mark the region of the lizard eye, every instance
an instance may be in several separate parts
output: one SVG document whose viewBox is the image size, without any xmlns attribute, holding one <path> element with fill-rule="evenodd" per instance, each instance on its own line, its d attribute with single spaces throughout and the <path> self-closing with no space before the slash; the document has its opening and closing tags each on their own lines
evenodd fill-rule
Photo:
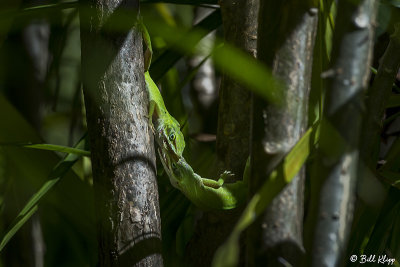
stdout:
<svg viewBox="0 0 400 267">
<path fill-rule="evenodd" d="M 175 134 L 173 133 L 172 132 L 169 136 L 169 140 L 172 141 L 176 140 L 175 139 Z"/>
</svg>

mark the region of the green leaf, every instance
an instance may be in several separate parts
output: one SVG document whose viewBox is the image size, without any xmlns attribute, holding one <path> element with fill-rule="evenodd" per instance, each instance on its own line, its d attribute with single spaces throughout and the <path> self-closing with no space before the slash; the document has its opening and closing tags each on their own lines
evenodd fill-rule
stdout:
<svg viewBox="0 0 400 267">
<path fill-rule="evenodd" d="M 16 222 L 13 226 L 5 235 L 2 240 L 0 244 L 0 253 L 5 246 L 11 239 L 15 234 L 25 223 L 37 210 L 38 208 L 38 206 L 36 205 L 26 212 L 28 213 L 23 213 L 21 212 L 16 219 Z"/>
<path fill-rule="evenodd" d="M 8 242 L 14 235 L 22 226 L 37 210 L 39 201 L 46 195 L 48 191 L 54 187 L 59 181 L 71 168 L 79 158 L 79 156 L 75 154 L 69 154 L 62 160 L 56 165 L 49 175 L 48 179 L 39 190 L 32 196 L 18 215 L 11 227 L 11 228 L 4 236 L 0 244 L 0 252 Z M 84 147 L 84 138 L 82 138 L 76 146 L 76 150 L 80 150 L 79 147 Z"/>
<path fill-rule="evenodd" d="M 392 187 L 389 191 L 387 198 L 382 208 L 378 219 L 372 232 L 367 245 L 364 251 L 364 254 L 375 254 L 377 255 L 386 254 L 385 251 L 389 244 L 389 239 L 391 235 L 391 231 L 393 226 L 394 220 L 398 215 L 400 210 L 400 199 L 398 189 Z"/>
<path fill-rule="evenodd" d="M 210 14 L 198 23 L 192 28 L 192 31 L 197 32 L 197 36 L 193 39 L 191 43 L 186 43 L 185 51 L 181 52 L 177 51 L 172 48 L 168 49 L 161 54 L 152 64 L 150 70 L 150 74 L 154 81 L 159 81 L 162 77 L 178 60 L 182 58 L 184 54 L 191 52 L 203 37 L 217 28 L 222 24 L 221 13 L 219 10 L 216 10 Z M 166 26 L 162 23 L 163 27 Z"/>
<path fill-rule="evenodd" d="M 370 67 L 371 72 L 375 75 L 377 75 L 378 71 L 378 70 L 371 66 Z M 398 92 L 400 92 L 400 88 L 394 83 L 393 84 L 393 88 Z M 397 103 L 399 103 L 395 100 L 391 100 L 393 101 Z M 390 105 L 390 99 L 389 102 L 387 105 Z M 396 104 L 392 102 L 392 105 L 394 105 Z M 394 97 L 392 96 L 396 97 L 396 95 L 391 96 Z M 390 106 L 385 106 L 388 107 Z"/>
<path fill-rule="evenodd" d="M 256 220 L 285 186 L 291 181 L 300 170 L 310 154 L 311 148 L 316 140 L 312 140 L 317 126 L 314 126 L 308 130 L 270 175 L 260 189 L 251 199 L 235 226 L 227 241 L 218 249 L 214 257 L 212 266 L 218 267 L 227 266 L 236 266 L 238 262 L 239 252 L 239 240 L 240 234 Z"/>
<path fill-rule="evenodd" d="M 79 149 L 72 147 L 63 146 L 61 145 L 47 144 L 41 143 L 43 144 L 36 144 L 24 143 L 16 144 L 8 143 L 10 144 L 5 143 L 1 143 L 0 145 L 3 146 L 11 146 L 9 145 L 21 146 L 27 148 L 38 149 L 42 150 L 57 151 L 57 152 L 73 154 L 77 155 L 90 157 L 90 151 Z"/>
<path fill-rule="evenodd" d="M 94 201 L 93 190 L 90 184 L 77 176 L 71 168 L 67 173 L 63 174 L 64 178 L 59 180 L 56 186 L 52 186 L 40 200 L 41 210 L 41 222 L 48 235 L 49 228 L 54 230 L 63 232 L 46 240 L 53 250 L 58 250 L 62 247 L 63 250 L 72 251 L 71 249 L 85 250 L 86 256 L 90 258 L 96 258 L 96 232 L 93 226 L 95 222 L 94 215 Z M 51 151 L 27 149 L 19 146 L 3 146 L 1 150 L 6 158 L 18 172 L 17 179 L 33 192 L 38 192 L 49 180 L 49 175 L 60 160 L 59 156 Z M 35 130 L 31 127 L 1 93 L 0 95 L 0 119 L 1 123 L 0 138 L 0 143 L 43 143 L 43 141 Z M 62 218 L 64 225 L 54 225 L 54 218 Z M 67 257 L 70 259 L 76 259 L 77 253 L 69 253 Z M 79 243 L 73 244 L 69 241 L 73 239 L 79 239 Z M 5 229 L 0 234 L 0 241 L 6 234 Z M 66 238 L 64 234 L 68 234 L 68 241 Z M 19 210 L 16 211 L 17 215 Z"/>
<path fill-rule="evenodd" d="M 361 254 L 369 238 L 369 236 L 376 221 L 378 216 L 377 211 L 365 205 L 360 205 L 355 211 L 353 222 L 352 230 L 347 251 L 347 256 L 360 253 Z"/>
<path fill-rule="evenodd" d="M 250 55 L 228 44 L 221 45 L 222 42 L 218 40 L 215 43 L 205 42 L 200 45 L 196 46 L 201 38 L 208 33 L 201 30 L 185 30 L 181 28 L 170 27 L 156 18 L 151 20 L 147 21 L 146 25 L 152 33 L 161 37 L 171 45 L 171 49 L 178 51 L 183 54 L 197 53 L 206 56 L 211 53 L 216 66 L 222 71 L 234 78 L 236 81 L 245 85 L 263 98 L 275 103 L 279 103 L 282 98 L 284 85 L 274 77 L 269 69 Z"/>
<path fill-rule="evenodd" d="M 335 2 L 331 0 L 319 0 L 319 7 L 320 11 L 318 14 L 318 22 L 317 34 L 315 40 L 315 44 L 312 68 L 311 89 L 309 96 L 309 120 L 311 124 L 315 123 L 322 118 L 322 115 L 324 99 L 326 79 L 322 78 L 324 73 L 329 67 L 329 63 L 332 44 L 332 36 L 334 28 L 334 18 L 336 10 Z"/>
<path fill-rule="evenodd" d="M 399 189 L 400 189 L 400 174 L 397 172 L 390 171 L 386 170 L 382 170 L 378 172 L 378 176 L 385 182 L 390 185 Z"/>
<path fill-rule="evenodd" d="M 48 193 L 71 168 L 74 164 L 79 158 L 79 156 L 74 154 L 69 154 L 55 166 L 49 175 L 48 179 L 43 185 L 30 199 L 18 215 L 11 227 L 8 231 L 4 236 L 0 244 L 0 252 L 14 235 L 23 225 L 37 210 L 39 201 Z M 82 138 L 76 146 L 76 149 L 79 150 L 84 147 L 84 138 Z"/>
<path fill-rule="evenodd" d="M 38 5 L 22 8 L 18 10 L 12 9 L 3 9 L 0 13 L 0 22 L 3 20 L 12 18 L 18 16 L 24 16 L 29 15 L 46 12 L 50 12 L 56 10 L 73 8 L 77 8 L 78 6 L 78 1 L 69 1 L 71 2 L 58 3 L 54 4 Z"/>
<path fill-rule="evenodd" d="M 274 77 L 269 69 L 259 61 L 258 61 L 248 54 L 230 45 L 226 44 L 222 47 L 218 45 L 212 54 L 215 65 L 239 82 L 245 85 L 255 93 L 268 100 L 274 103 L 279 103 L 283 98 L 282 96 L 284 89 L 283 83 L 282 83 Z"/>
<path fill-rule="evenodd" d="M 64 153 L 74 154 L 76 155 L 90 157 L 91 154 L 90 151 L 85 150 L 76 148 L 74 147 L 70 147 L 58 145 L 50 144 L 26 144 L 28 145 L 23 145 L 24 147 L 29 148 L 45 150 L 56 151 Z"/>
<path fill-rule="evenodd" d="M 33 13 L 46 12 L 50 12 L 56 9 L 61 10 L 63 9 L 78 8 L 79 1 L 70 1 L 66 2 L 57 3 L 53 4 L 37 5 L 23 8 L 19 10 L 11 9 L 3 9 L 0 13 L 0 21 L 4 19 L 8 19 L 15 16 L 19 16 L 30 15 Z M 149 3 L 166 3 L 186 5 L 214 5 L 218 4 L 217 0 L 163 0 L 165 1 L 157 0 L 140 0 L 140 2 L 145 4 Z"/>
<path fill-rule="evenodd" d="M 396 113 L 392 115 L 386 119 L 384 120 L 383 125 L 385 127 L 395 120 L 396 118 L 400 116 L 400 112 L 396 112 Z"/>
</svg>

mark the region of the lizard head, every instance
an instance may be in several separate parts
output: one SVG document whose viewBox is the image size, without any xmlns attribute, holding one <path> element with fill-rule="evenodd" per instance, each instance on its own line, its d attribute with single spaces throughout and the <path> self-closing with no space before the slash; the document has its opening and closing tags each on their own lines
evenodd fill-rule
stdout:
<svg viewBox="0 0 400 267">
<path fill-rule="evenodd" d="M 160 159 L 169 178 L 171 183 L 176 189 L 182 190 L 186 185 L 188 181 L 187 177 L 190 177 L 193 172 L 193 170 L 190 165 L 186 162 L 184 158 L 182 157 L 177 158 L 174 154 L 172 154 L 165 150 L 159 148 L 158 152 L 160 157 Z"/>
<path fill-rule="evenodd" d="M 182 156 L 185 146 L 185 142 L 183 134 L 180 130 L 180 126 L 178 122 L 172 117 L 169 121 L 164 123 L 158 128 L 156 136 L 157 142 L 163 151 L 167 151 L 169 155 L 174 157 L 175 161 Z"/>
<path fill-rule="evenodd" d="M 176 158 L 174 154 L 171 155 L 175 158 L 171 160 L 170 153 L 166 150 L 161 148 L 161 150 L 159 147 L 158 151 L 160 158 L 160 160 L 169 178 L 171 183 L 175 188 L 180 189 L 181 174 L 180 176 L 179 174 L 179 170 L 177 167 L 177 163 L 179 162 L 179 158 Z"/>
</svg>

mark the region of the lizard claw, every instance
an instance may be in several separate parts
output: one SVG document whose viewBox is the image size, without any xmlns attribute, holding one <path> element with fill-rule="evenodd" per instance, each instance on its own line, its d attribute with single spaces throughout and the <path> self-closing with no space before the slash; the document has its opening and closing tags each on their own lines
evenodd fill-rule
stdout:
<svg viewBox="0 0 400 267">
<path fill-rule="evenodd" d="M 221 174 L 220 179 L 222 179 L 226 180 L 226 178 L 231 178 L 235 176 L 234 173 L 231 172 L 227 170 L 226 170 Z"/>
<path fill-rule="evenodd" d="M 225 182 L 227 179 L 228 181 L 235 176 L 233 173 L 227 170 L 226 170 L 220 175 L 220 179 L 219 177 L 218 182 L 220 185 L 221 187 Z"/>
</svg>

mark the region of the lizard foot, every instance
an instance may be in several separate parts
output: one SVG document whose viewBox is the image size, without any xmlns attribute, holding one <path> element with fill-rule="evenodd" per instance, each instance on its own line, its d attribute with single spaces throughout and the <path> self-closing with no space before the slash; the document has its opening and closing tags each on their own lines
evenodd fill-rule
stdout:
<svg viewBox="0 0 400 267">
<path fill-rule="evenodd" d="M 235 176 L 234 173 L 233 173 L 229 171 L 225 170 L 220 176 L 220 177 L 219 181 L 220 180 L 222 179 L 223 181 L 228 180 L 231 178 L 233 178 Z"/>
</svg>

